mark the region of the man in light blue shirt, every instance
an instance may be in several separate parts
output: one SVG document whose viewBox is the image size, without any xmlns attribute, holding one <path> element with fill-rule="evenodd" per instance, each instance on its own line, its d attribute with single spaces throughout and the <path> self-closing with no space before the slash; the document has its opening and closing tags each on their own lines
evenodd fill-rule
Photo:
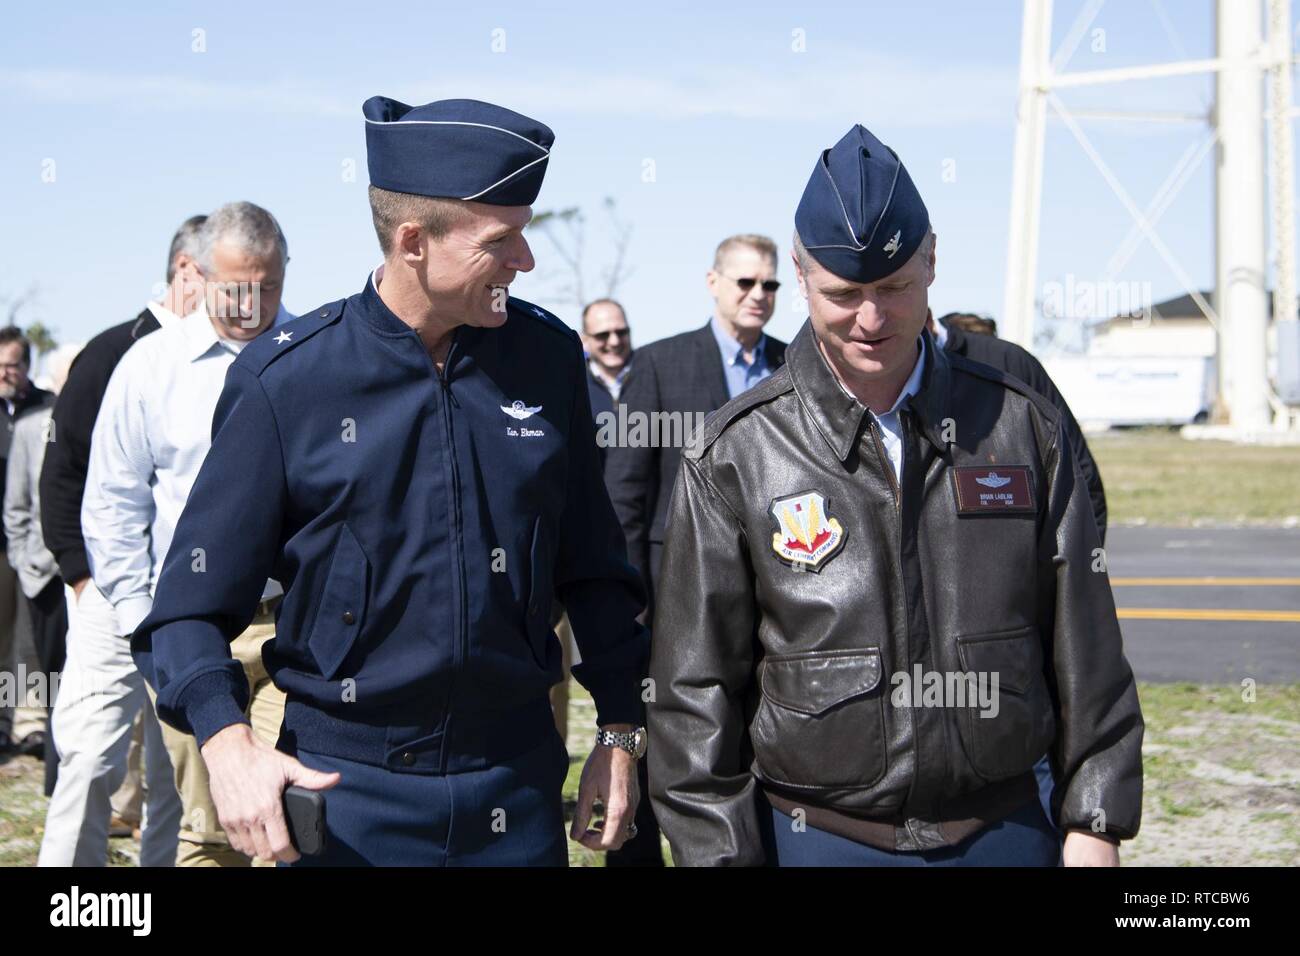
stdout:
<svg viewBox="0 0 1300 956">
<path fill-rule="evenodd" d="M 195 264 L 205 292 L 203 308 L 133 345 L 113 372 L 93 434 L 88 478 L 81 519 L 94 588 L 112 607 L 121 633 L 131 634 L 152 609 L 154 589 L 178 521 L 211 445 L 212 420 L 230 366 L 248 342 L 281 323 L 280 300 L 288 254 L 283 235 L 271 214 L 249 203 L 230 203 L 209 216 L 200 233 L 201 252 Z M 250 859 L 230 847 L 210 797 L 207 773 L 194 738 L 164 724 L 162 736 L 172 763 L 183 808 L 177 865 L 247 866 Z M 249 715 L 257 732 L 274 745 L 283 716 L 284 696 L 271 682 L 261 661 L 261 646 L 274 635 L 274 610 L 283 592 L 277 582 L 268 580 L 253 624 L 231 644 L 231 653 L 243 666 L 250 690 Z M 207 555 L 194 554 L 193 562 L 206 563 Z"/>
<path fill-rule="evenodd" d="M 773 314 L 779 285 L 777 247 L 770 237 L 739 233 L 720 242 L 705 282 L 716 306 L 707 325 L 641 347 L 619 398 L 627 421 L 682 421 L 677 433 L 686 437 L 705 416 L 770 376 L 784 361 L 785 343 L 766 335 L 764 327 Z M 653 617 L 665 520 L 681 458 L 681 444 L 660 440 L 635 443 L 630 441 L 607 448 L 606 480 L 628 545 L 629 557 L 641 573 L 651 596 L 647 624 Z M 609 865 L 661 865 L 659 838 L 647 803 L 637 817 L 639 836 L 606 859 Z"/>
<path fill-rule="evenodd" d="M 675 434 L 688 437 L 698 421 L 771 375 L 784 361 L 785 343 L 766 334 L 764 328 L 774 312 L 778 287 L 777 247 L 770 238 L 756 234 L 737 234 L 724 239 L 716 249 L 712 268 L 706 273 L 706 286 L 716 305 L 706 325 L 639 347 L 637 356 L 618 400 L 628 421 L 676 420 L 684 424 Z M 640 443 L 630 439 L 607 449 L 606 480 L 627 541 L 630 561 L 640 570 L 651 594 L 650 613 L 652 617 L 659 547 L 681 455 L 680 443 L 664 435 Z"/>
</svg>

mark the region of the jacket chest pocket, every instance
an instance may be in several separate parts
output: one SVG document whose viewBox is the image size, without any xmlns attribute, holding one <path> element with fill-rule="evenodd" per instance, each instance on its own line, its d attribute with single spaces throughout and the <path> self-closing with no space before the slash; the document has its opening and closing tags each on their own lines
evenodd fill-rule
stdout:
<svg viewBox="0 0 1300 956">
<path fill-rule="evenodd" d="M 333 679 L 353 646 L 364 623 L 368 597 L 369 562 L 356 539 L 346 524 L 342 523 L 308 641 L 308 645 L 323 677 L 328 680 Z"/>
<path fill-rule="evenodd" d="M 1055 720 L 1043 673 L 1042 650 L 1036 626 L 1028 626 L 1008 631 L 957 638 L 959 659 L 965 672 L 974 674 L 976 687 L 987 687 L 983 702 L 971 700 L 959 715 L 960 732 L 967 756 L 976 772 L 987 780 L 1004 779 L 1027 771 L 1045 753 L 1055 737 Z"/>
<path fill-rule="evenodd" d="M 760 672 L 761 700 L 751 727 L 751 740 L 759 770 L 771 782 L 809 789 L 868 788 L 880 780 L 887 769 L 881 656 L 877 647 L 858 650 L 819 652 L 764 658 Z"/>
</svg>

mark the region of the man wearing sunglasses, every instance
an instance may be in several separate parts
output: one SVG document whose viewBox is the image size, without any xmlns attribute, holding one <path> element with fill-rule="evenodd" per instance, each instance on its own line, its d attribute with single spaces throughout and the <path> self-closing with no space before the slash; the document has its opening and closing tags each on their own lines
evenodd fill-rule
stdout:
<svg viewBox="0 0 1300 956">
<path fill-rule="evenodd" d="M 583 310 L 581 339 L 588 361 L 588 383 L 593 412 L 598 417 L 602 411 L 616 412 L 615 407 L 630 369 L 632 350 L 630 330 L 625 311 L 620 303 L 612 299 L 605 298 L 590 302 Z"/>
<path fill-rule="evenodd" d="M 786 344 L 765 334 L 764 327 L 773 314 L 777 290 L 777 247 L 770 237 L 739 233 L 721 241 L 705 281 L 715 303 L 712 318 L 704 327 L 655 342 L 638 350 L 635 369 L 630 373 L 620 395 L 629 421 L 663 421 L 657 416 L 678 415 L 691 424 L 768 377 L 783 364 Z M 606 449 L 606 477 L 610 495 L 627 539 L 629 558 L 641 573 L 649 595 L 647 624 L 653 619 L 666 517 L 681 459 L 681 447 L 654 441 L 629 443 Z M 647 799 L 639 809 L 636 821 L 639 835 L 606 857 L 608 866 L 662 865 L 658 828 Z M 689 438 L 689 429 L 685 426 L 677 433 Z"/>
<path fill-rule="evenodd" d="M 706 285 L 715 303 L 712 318 L 701 328 L 655 342 L 638 350 L 636 368 L 628 377 L 621 396 L 630 421 L 637 412 L 654 422 L 654 415 L 677 413 L 695 421 L 698 414 L 708 414 L 771 375 L 784 361 L 785 343 L 765 334 L 764 327 L 773 314 L 777 290 L 777 247 L 770 237 L 741 233 L 724 239 L 717 247 L 713 266 L 706 275 Z M 639 568 L 650 594 L 648 617 L 653 615 L 664 529 L 674 482 L 680 465 L 681 447 L 651 447 L 639 442 L 637 447 L 620 446 L 608 448 L 607 479 L 612 500 L 626 536 L 630 560 Z"/>
</svg>

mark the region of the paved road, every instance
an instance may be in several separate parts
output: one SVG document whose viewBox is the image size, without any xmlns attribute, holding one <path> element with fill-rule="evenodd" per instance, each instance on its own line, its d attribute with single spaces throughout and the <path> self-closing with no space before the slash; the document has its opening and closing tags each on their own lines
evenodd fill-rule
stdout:
<svg viewBox="0 0 1300 956">
<path fill-rule="evenodd" d="M 1300 529 L 1187 529 L 1114 527 L 1108 532 L 1107 561 L 1125 639 L 1125 651 L 1140 681 L 1188 681 L 1236 684 L 1248 676 L 1260 683 L 1300 682 Z M 1216 616 L 1231 618 L 1227 620 L 1204 619 Z"/>
</svg>

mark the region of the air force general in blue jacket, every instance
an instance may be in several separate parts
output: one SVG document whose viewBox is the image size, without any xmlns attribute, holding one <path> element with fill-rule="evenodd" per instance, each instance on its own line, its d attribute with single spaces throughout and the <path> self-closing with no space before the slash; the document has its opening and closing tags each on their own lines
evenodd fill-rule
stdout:
<svg viewBox="0 0 1300 956">
<path fill-rule="evenodd" d="M 361 293 L 316 310 L 251 342 L 232 366 L 213 420 L 213 444 L 180 519 L 156 589 L 153 610 L 132 637 L 135 661 L 157 690 L 159 717 L 203 741 L 243 717 L 248 685 L 227 644 L 251 622 L 268 577 L 284 585 L 275 638 L 263 651 L 268 671 L 288 696 L 280 749 L 327 754 L 406 772 L 448 773 L 488 766 L 536 746 L 554 730 L 546 691 L 561 675 L 560 649 L 551 629 L 552 599 L 558 597 L 568 611 L 582 660 L 573 673 L 595 698 L 599 723 L 641 723 L 640 683 L 648 638 L 635 620 L 644 598 L 602 481 L 582 354 L 576 334 L 543 310 L 512 298 L 502 327 L 457 329 L 441 376 L 417 334 L 382 304 L 372 278 Z"/>
</svg>

